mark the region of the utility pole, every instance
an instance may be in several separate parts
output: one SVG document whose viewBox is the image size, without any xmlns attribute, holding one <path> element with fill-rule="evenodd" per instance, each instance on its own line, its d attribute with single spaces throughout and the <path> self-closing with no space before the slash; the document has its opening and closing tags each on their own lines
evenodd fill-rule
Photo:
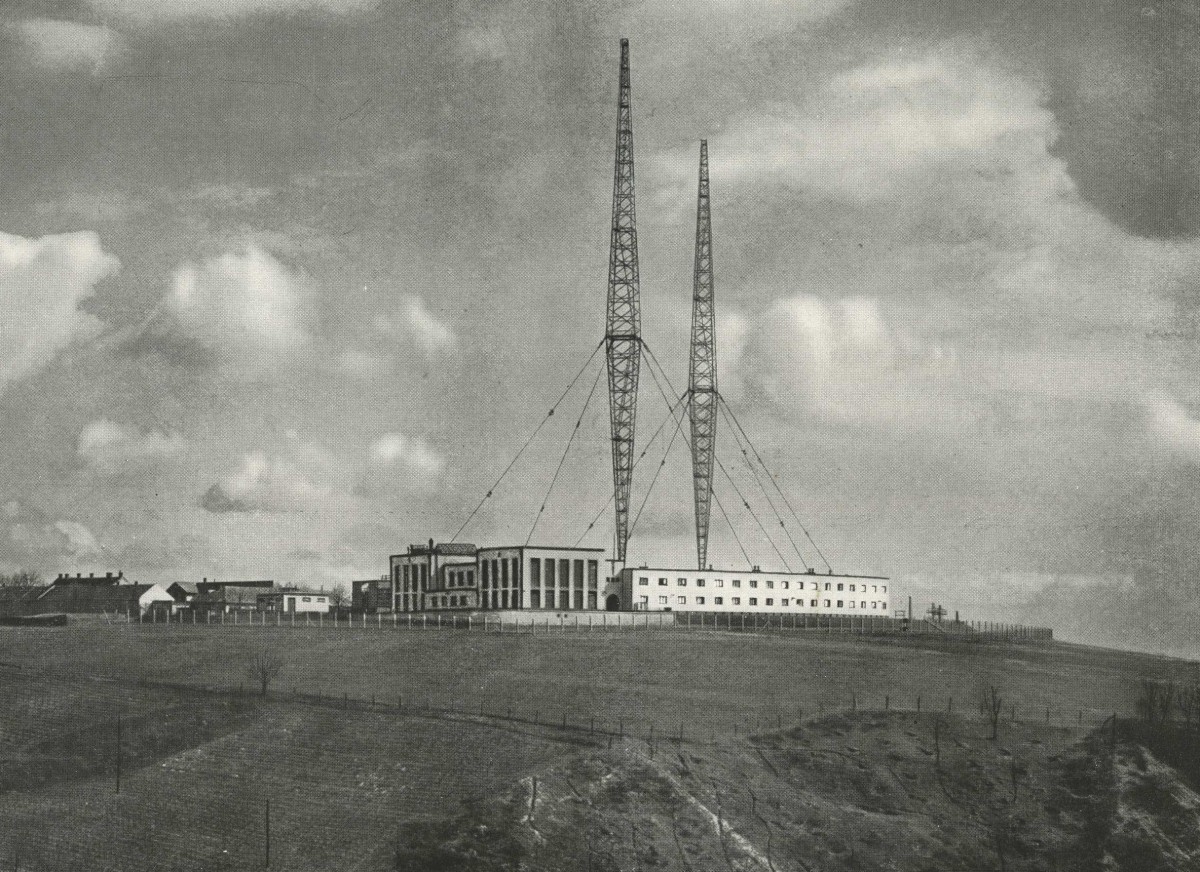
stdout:
<svg viewBox="0 0 1200 872">
<path fill-rule="evenodd" d="M 122 748 L 122 723 L 120 715 L 118 714 L 116 728 L 116 766 L 115 793 L 119 795 L 121 784 Z"/>
<path fill-rule="evenodd" d="M 640 285 L 635 214 L 634 166 L 629 49 L 628 39 L 620 40 L 620 62 L 618 107 L 605 339 L 610 408 L 610 421 L 614 484 L 616 559 L 624 564 L 628 535 L 628 515 L 633 467 L 636 406 L 642 349 L 640 330 Z"/>
<path fill-rule="evenodd" d="M 708 149 L 707 140 L 701 140 L 698 189 L 688 400 L 690 418 L 698 567 L 702 571 L 706 568 L 711 509 L 713 469 L 715 454 L 718 402 L 715 335 L 714 291 Z"/>
</svg>

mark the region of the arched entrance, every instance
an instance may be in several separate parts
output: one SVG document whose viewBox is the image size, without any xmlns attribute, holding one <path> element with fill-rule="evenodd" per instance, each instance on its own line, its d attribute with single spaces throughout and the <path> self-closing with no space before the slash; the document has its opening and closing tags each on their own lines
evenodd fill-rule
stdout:
<svg viewBox="0 0 1200 872">
<path fill-rule="evenodd" d="M 616 611 L 620 610 L 620 597 L 616 594 L 611 594 L 607 596 L 605 603 L 605 607 L 607 611 Z"/>
</svg>

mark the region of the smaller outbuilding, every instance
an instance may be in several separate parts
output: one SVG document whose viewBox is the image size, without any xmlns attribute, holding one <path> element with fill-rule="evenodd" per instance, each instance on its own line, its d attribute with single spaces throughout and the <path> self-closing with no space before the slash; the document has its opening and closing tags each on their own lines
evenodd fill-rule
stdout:
<svg viewBox="0 0 1200 872">
<path fill-rule="evenodd" d="M 279 589 L 271 592 L 259 594 L 257 600 L 258 611 L 292 613 L 328 613 L 332 607 L 329 594 L 308 592 L 297 589 Z"/>
</svg>

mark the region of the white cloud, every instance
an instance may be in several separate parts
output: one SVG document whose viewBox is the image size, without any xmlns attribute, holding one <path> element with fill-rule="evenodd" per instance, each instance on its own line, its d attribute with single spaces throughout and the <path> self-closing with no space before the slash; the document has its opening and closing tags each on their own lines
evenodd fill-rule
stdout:
<svg viewBox="0 0 1200 872">
<path fill-rule="evenodd" d="M 259 14 L 278 14 L 303 11 L 322 11 L 332 13 L 350 13 L 368 10 L 377 7 L 380 0 L 87 0 L 96 11 L 142 20 L 158 20 L 232 17 Z"/>
<path fill-rule="evenodd" d="M 1143 399 L 1147 414 L 1149 429 L 1164 445 L 1181 456 L 1194 462 L 1200 462 L 1200 422 L 1195 418 L 1178 402 L 1165 394 L 1150 394 Z"/>
<path fill-rule="evenodd" d="M 223 254 L 198 264 L 184 264 L 176 270 L 165 306 L 189 336 L 210 347 L 220 348 L 236 357 L 249 356 L 268 360 L 280 358 L 306 345 L 310 338 L 305 325 L 303 279 L 256 245 L 249 245 L 244 252 Z"/>
<path fill-rule="evenodd" d="M 416 340 L 426 354 L 431 355 L 451 349 L 456 341 L 455 335 L 449 326 L 434 315 L 420 296 L 413 294 L 404 294 L 401 298 L 399 321 L 383 316 L 376 318 L 374 327 L 383 332 L 403 331 Z"/>
<path fill-rule="evenodd" d="M 403 468 L 419 476 L 434 476 L 441 472 L 445 465 L 445 459 L 421 439 L 396 433 L 388 433 L 378 438 L 370 447 L 371 464 L 377 468 Z"/>
<path fill-rule="evenodd" d="M 814 414 L 837 420 L 909 425 L 931 419 L 943 422 L 960 411 L 954 408 L 959 368 L 955 352 L 923 339 L 914 331 L 889 325 L 877 300 L 859 297 L 829 301 L 812 295 L 799 295 L 777 301 L 752 321 L 753 328 L 740 356 L 732 355 L 728 365 L 739 377 L 756 385 L 782 410 Z"/>
<path fill-rule="evenodd" d="M 221 486 L 225 494 L 239 505 L 251 509 L 265 511 L 291 511 L 309 508 L 332 494 L 332 488 L 325 483 L 317 484 L 310 478 L 312 471 L 305 469 L 293 458 L 278 455 L 270 456 L 261 450 L 243 454 L 235 471 L 225 479 Z"/>
<path fill-rule="evenodd" d="M 825 193 L 869 199 L 892 194 L 929 169 L 945 162 L 994 160 L 1015 150 L 1042 154 L 1055 133 L 1053 114 L 1042 106 L 1038 90 L 1025 81 L 994 70 L 974 59 L 945 50 L 919 60 L 888 63 L 855 69 L 831 80 L 821 92 L 802 102 L 768 104 L 731 121 L 724 132 L 710 140 L 710 166 L 715 185 L 727 182 L 784 183 Z M 694 152 L 689 149 L 664 156 L 661 161 L 681 186 L 694 175 Z"/>
<path fill-rule="evenodd" d="M 153 464 L 158 461 L 180 454 L 185 447 L 185 441 L 176 433 L 149 432 L 143 433 L 102 418 L 91 422 L 81 432 L 78 443 L 78 454 L 93 468 L 105 474 L 116 474 Z"/>
<path fill-rule="evenodd" d="M 79 303 L 92 295 L 96 283 L 119 270 L 120 262 L 104 251 L 95 233 L 81 232 L 29 239 L 0 232 L 0 309 L 5 313 L 0 320 L 0 391 L 11 381 L 27 376 L 43 366 L 73 341 L 93 335 L 98 331 L 99 321 L 79 309 Z"/>
<path fill-rule="evenodd" d="M 35 568 L 48 573 L 55 564 L 64 561 L 72 561 L 81 558 L 100 555 L 105 552 L 97 538 L 89 528 L 78 522 L 70 520 L 47 521 L 35 512 L 26 517 L 22 517 L 8 527 L 8 541 L 0 550 L 0 564 L 14 567 Z"/>
<path fill-rule="evenodd" d="M 94 72 L 121 53 L 124 44 L 119 33 L 107 27 L 88 25 L 76 22 L 43 18 L 32 18 L 9 25 L 38 64 L 54 68 L 90 67 Z"/>
</svg>

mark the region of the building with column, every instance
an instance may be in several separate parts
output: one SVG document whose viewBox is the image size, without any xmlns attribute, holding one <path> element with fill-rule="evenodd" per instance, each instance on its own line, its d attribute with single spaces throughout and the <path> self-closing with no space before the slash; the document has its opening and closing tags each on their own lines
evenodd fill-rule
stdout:
<svg viewBox="0 0 1200 872">
<path fill-rule="evenodd" d="M 430 543 L 426 545 L 411 545 L 406 552 L 390 557 L 390 577 L 393 594 L 393 608 L 398 611 L 538 609 L 582 610 L 618 607 L 615 585 L 602 575 L 603 549 L 530 545 L 485 548 L 462 543 Z"/>
</svg>

